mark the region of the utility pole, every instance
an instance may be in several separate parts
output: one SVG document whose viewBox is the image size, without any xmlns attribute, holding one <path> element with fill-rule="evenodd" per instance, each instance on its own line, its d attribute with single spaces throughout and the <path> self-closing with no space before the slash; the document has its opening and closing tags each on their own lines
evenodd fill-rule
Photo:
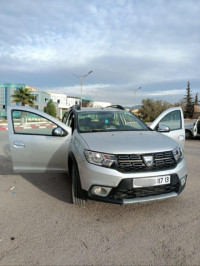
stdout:
<svg viewBox="0 0 200 266">
<path fill-rule="evenodd" d="M 93 72 L 92 70 L 90 71 L 86 74 L 82 75 L 78 75 L 72 74 L 75 76 L 79 79 L 81 88 L 81 108 L 82 106 L 82 89 L 84 80 L 87 76 Z"/>
</svg>

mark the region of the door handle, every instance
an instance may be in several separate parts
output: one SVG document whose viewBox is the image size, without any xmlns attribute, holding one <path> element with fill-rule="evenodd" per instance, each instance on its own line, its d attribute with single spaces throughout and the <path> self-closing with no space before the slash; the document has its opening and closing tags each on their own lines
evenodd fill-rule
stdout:
<svg viewBox="0 0 200 266">
<path fill-rule="evenodd" d="M 19 141 L 15 141 L 13 145 L 15 148 L 25 148 L 25 144 L 23 142 Z"/>
<path fill-rule="evenodd" d="M 178 138 L 180 141 L 184 140 L 185 139 L 184 135 L 179 135 Z"/>
</svg>

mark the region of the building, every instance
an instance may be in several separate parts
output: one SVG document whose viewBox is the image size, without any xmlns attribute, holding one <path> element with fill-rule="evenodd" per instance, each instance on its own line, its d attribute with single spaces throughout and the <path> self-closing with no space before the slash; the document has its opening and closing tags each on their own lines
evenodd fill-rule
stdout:
<svg viewBox="0 0 200 266">
<path fill-rule="evenodd" d="M 79 103 L 80 99 L 81 98 L 71 97 L 67 96 L 66 94 L 54 92 L 48 92 L 50 95 L 51 99 L 56 107 L 57 116 L 61 119 L 62 118 L 64 113 L 72 106 L 76 103 L 77 104 Z M 77 102 L 76 100 L 77 98 Z"/>
<path fill-rule="evenodd" d="M 7 106 L 12 105 L 20 105 L 20 103 L 12 103 L 12 99 L 11 95 L 14 94 L 14 90 L 19 90 L 19 88 L 28 88 L 35 97 L 34 104 L 34 108 L 43 111 L 49 100 L 51 99 L 56 107 L 57 115 L 60 119 L 61 119 L 64 113 L 72 106 L 81 103 L 81 98 L 79 97 L 69 96 L 65 94 L 53 92 L 45 92 L 29 86 L 25 84 L 4 83 L 0 83 L 0 118 L 6 118 L 7 116 Z M 82 97 L 82 106 L 88 106 L 88 104 L 93 101 L 92 100 L 88 98 Z"/>
<path fill-rule="evenodd" d="M 52 100 L 55 105 L 57 104 L 57 114 L 60 119 L 61 119 L 64 113 L 72 106 L 79 104 L 81 104 L 81 98 L 82 100 L 82 105 L 83 107 L 87 107 L 89 104 L 89 103 L 93 102 L 93 100 L 89 98 L 85 97 L 79 98 L 81 97 L 76 97 L 67 95 L 65 94 L 53 92 L 47 92 L 49 93 Z"/>
<path fill-rule="evenodd" d="M 14 91 L 17 90 L 22 87 L 23 88 L 28 88 L 32 93 L 35 97 L 35 103 L 34 108 L 41 110 L 43 110 L 44 107 L 50 99 L 50 95 L 47 93 L 31 87 L 26 85 L 27 84 L 4 83 L 0 83 L 0 117 L 2 117 L 6 118 L 7 116 L 6 111 L 7 113 L 7 106 L 12 105 L 21 105 L 18 103 L 12 103 L 12 99 L 11 95 L 14 94 Z"/>
<path fill-rule="evenodd" d="M 67 108 L 71 108 L 70 107 L 81 103 L 81 98 L 79 97 L 67 96 Z"/>
<path fill-rule="evenodd" d="M 12 99 L 11 95 L 13 94 L 15 90 L 19 89 L 20 87 L 25 88 L 25 84 L 20 84 L 4 83 L 0 83 L 0 117 L 7 117 L 6 111 L 7 113 L 7 107 L 8 105 L 12 105 Z"/>
<path fill-rule="evenodd" d="M 4 83 L 0 83 L 0 115 L 2 116 L 6 116 L 7 106 L 12 104 L 12 100 L 11 96 L 14 92 L 15 90 L 20 88 L 21 87 L 25 88 L 25 84 L 18 84 Z"/>
<path fill-rule="evenodd" d="M 34 104 L 35 102 L 34 108 L 40 110 L 42 110 L 42 112 L 45 106 L 46 106 L 48 102 L 51 98 L 50 94 L 46 92 L 36 89 L 26 85 L 26 89 L 27 87 L 32 93 L 35 97 Z"/>
<path fill-rule="evenodd" d="M 50 96 L 51 99 L 56 107 L 57 115 L 60 119 L 61 119 L 64 113 L 72 106 L 80 103 L 81 99 L 80 97 L 66 96 L 68 95 L 60 93 L 52 92 L 48 92 Z"/>
</svg>

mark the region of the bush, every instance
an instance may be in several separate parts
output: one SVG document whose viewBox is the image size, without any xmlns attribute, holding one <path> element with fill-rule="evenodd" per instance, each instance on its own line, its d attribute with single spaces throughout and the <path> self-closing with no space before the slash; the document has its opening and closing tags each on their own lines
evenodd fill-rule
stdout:
<svg viewBox="0 0 200 266">
<path fill-rule="evenodd" d="M 139 110 L 139 116 L 141 117 L 143 121 L 147 122 L 151 122 L 155 120 L 158 116 L 160 114 L 167 109 L 173 106 L 173 105 L 169 103 L 164 101 L 164 102 L 160 100 L 155 101 L 152 99 L 146 99 L 142 100 L 142 105 L 140 109 Z"/>
<path fill-rule="evenodd" d="M 46 107 L 44 107 L 44 112 L 54 117 L 58 116 L 57 115 L 56 109 L 55 105 L 54 105 L 52 100 L 48 100 L 50 101 L 48 102 Z"/>
</svg>

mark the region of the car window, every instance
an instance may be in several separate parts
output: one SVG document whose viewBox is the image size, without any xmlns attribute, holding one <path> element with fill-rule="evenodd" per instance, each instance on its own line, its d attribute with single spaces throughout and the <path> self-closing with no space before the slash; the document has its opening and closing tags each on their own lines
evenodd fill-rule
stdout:
<svg viewBox="0 0 200 266">
<path fill-rule="evenodd" d="M 68 117 L 66 124 L 70 127 L 72 128 L 72 133 L 74 131 L 75 127 L 75 116 L 73 112 L 69 115 L 69 119 Z"/>
<path fill-rule="evenodd" d="M 180 129 L 182 128 L 181 119 L 181 112 L 178 110 L 174 111 L 173 111 L 164 116 L 160 121 L 158 125 L 158 127 L 162 126 L 165 125 L 163 126 L 167 126 L 169 127 L 171 131 Z"/>
<path fill-rule="evenodd" d="M 126 126 L 127 125 L 131 126 L 131 127 L 139 130 L 142 129 L 143 125 L 140 123 L 141 121 L 131 114 L 127 112 L 128 113 L 124 113 L 123 116 Z"/>
<path fill-rule="evenodd" d="M 86 132 L 93 132 L 120 131 L 130 131 L 145 130 L 149 130 L 145 124 L 139 119 L 135 116 L 127 112 L 121 111 L 96 111 L 92 112 L 82 112 L 78 114 L 78 130 L 83 133 Z"/>
<path fill-rule="evenodd" d="M 12 110 L 13 129 L 15 134 L 21 134 L 40 135 L 47 135 L 52 136 L 52 130 L 57 127 L 57 125 L 49 120 L 39 115 L 34 114 L 34 113 L 23 111 L 18 111 L 14 110 L 13 112 Z"/>
<path fill-rule="evenodd" d="M 65 125 L 67 123 L 67 119 L 69 112 L 66 112 L 63 116 L 62 121 Z"/>
</svg>

